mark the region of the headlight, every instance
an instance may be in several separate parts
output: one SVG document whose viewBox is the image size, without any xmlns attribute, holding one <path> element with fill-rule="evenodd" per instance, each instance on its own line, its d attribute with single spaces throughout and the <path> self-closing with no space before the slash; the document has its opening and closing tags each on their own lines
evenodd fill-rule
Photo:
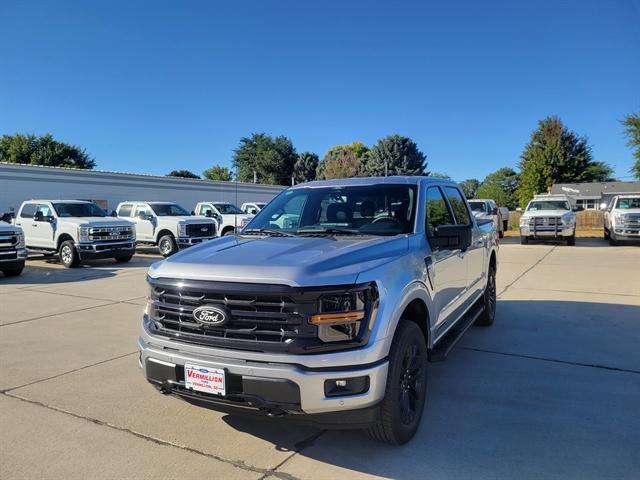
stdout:
<svg viewBox="0 0 640 480">
<path fill-rule="evenodd" d="M 520 227 L 523 227 L 528 225 L 529 223 L 529 218 L 527 217 L 522 216 L 520 219 L 519 223 Z"/>
<path fill-rule="evenodd" d="M 19 248 L 25 248 L 25 240 L 24 233 L 22 232 L 18 232 L 16 233 L 17 241 L 16 247 Z"/>
<path fill-rule="evenodd" d="M 89 242 L 89 231 L 90 227 L 89 226 L 81 225 L 78 229 L 78 234 L 79 242 Z"/>
<path fill-rule="evenodd" d="M 186 235 L 186 224 L 184 223 L 179 223 L 177 232 L 179 237 L 185 237 Z"/>
<path fill-rule="evenodd" d="M 615 224 L 619 224 L 624 223 L 625 218 L 624 214 L 614 214 L 613 218 Z"/>
<path fill-rule="evenodd" d="M 566 214 L 562 216 L 562 220 L 564 224 L 569 225 L 573 225 L 575 222 L 575 216 L 570 214 Z"/>
<path fill-rule="evenodd" d="M 323 295 L 318 302 L 318 313 L 310 317 L 310 323 L 317 325 L 319 338 L 324 342 L 331 342 L 353 340 L 362 336 L 366 328 L 372 329 L 378 306 L 378 299 L 377 290 L 373 284 L 353 291 Z"/>
</svg>

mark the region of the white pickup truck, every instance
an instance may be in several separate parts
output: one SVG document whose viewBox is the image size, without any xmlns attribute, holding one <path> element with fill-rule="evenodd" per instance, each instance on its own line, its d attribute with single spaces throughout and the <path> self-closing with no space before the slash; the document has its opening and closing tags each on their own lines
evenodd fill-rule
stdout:
<svg viewBox="0 0 640 480">
<path fill-rule="evenodd" d="M 244 213 L 254 215 L 256 214 L 264 208 L 266 204 L 266 202 L 246 202 L 241 205 L 241 209 Z"/>
<path fill-rule="evenodd" d="M 144 243 L 158 246 L 159 253 L 165 257 L 172 255 L 182 248 L 207 241 L 216 237 L 217 227 L 216 222 L 210 218 L 193 216 L 178 204 L 167 202 L 126 201 L 119 204 L 116 211 L 117 217 L 135 222 L 138 239 L 138 243 Z"/>
<path fill-rule="evenodd" d="M 0 221 L 0 271 L 6 276 L 17 276 L 23 271 L 27 255 L 27 251 L 25 247 L 25 241 L 22 229 L 5 221 L 6 220 L 10 221 L 10 217 L 3 217 L 3 221 Z"/>
<path fill-rule="evenodd" d="M 623 240 L 640 240 L 640 194 L 630 195 L 627 194 L 614 196 L 609 204 L 604 206 L 604 238 L 609 240 L 610 245 L 616 245 Z"/>
<path fill-rule="evenodd" d="M 562 195 L 541 194 L 535 196 L 528 204 L 520 220 L 520 234 L 521 244 L 528 244 L 529 240 L 564 240 L 568 246 L 575 246 L 576 216 L 575 212 L 582 209 L 578 207 L 573 207 L 569 197 Z"/>
<path fill-rule="evenodd" d="M 62 264 L 67 268 L 78 267 L 83 259 L 112 258 L 119 262 L 126 262 L 131 259 L 135 251 L 136 236 L 135 227 L 132 223 L 121 219 L 109 218 L 103 210 L 92 202 L 76 200 L 29 200 L 22 204 L 14 223 L 24 231 L 26 247 L 32 250 L 57 254 Z"/>
<path fill-rule="evenodd" d="M 230 235 L 241 229 L 248 224 L 251 219 L 253 219 L 254 215 L 246 214 L 234 204 L 226 202 L 198 202 L 194 210 L 195 214 L 213 218 L 218 222 L 218 229 L 220 236 Z"/>
<path fill-rule="evenodd" d="M 503 238 L 504 234 L 504 223 L 502 217 L 502 211 L 497 206 L 496 202 L 491 199 L 473 199 L 468 201 L 470 208 L 475 218 L 482 220 L 491 220 L 494 224 L 496 231 L 498 232 L 499 238 Z"/>
</svg>

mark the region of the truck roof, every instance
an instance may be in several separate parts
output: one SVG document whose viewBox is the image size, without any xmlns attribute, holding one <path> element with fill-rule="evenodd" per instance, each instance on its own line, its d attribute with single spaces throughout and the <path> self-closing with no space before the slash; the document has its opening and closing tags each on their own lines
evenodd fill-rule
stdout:
<svg viewBox="0 0 640 480">
<path fill-rule="evenodd" d="M 119 202 L 119 204 L 130 203 L 137 203 L 156 204 L 177 204 L 176 202 L 166 201 L 154 201 L 134 200 L 129 200 L 125 201 Z"/>
<path fill-rule="evenodd" d="M 381 184 L 398 184 L 417 185 L 424 181 L 435 184 L 440 184 L 455 185 L 455 182 L 449 180 L 426 176 L 389 176 L 385 177 L 362 177 L 346 178 L 314 181 L 300 184 L 290 187 L 291 189 L 308 188 L 333 186 L 337 187 L 342 186 L 361 186 Z"/>
<path fill-rule="evenodd" d="M 26 201 L 22 203 L 31 202 L 41 202 L 62 203 L 92 203 L 94 202 L 83 200 L 72 200 L 66 199 L 68 200 L 58 199 L 31 199 Z"/>
</svg>

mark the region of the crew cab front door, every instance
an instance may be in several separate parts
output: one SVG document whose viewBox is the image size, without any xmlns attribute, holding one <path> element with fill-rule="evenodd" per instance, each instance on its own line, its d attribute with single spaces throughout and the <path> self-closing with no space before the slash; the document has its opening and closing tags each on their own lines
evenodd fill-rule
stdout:
<svg viewBox="0 0 640 480">
<path fill-rule="evenodd" d="M 437 313 L 436 328 L 444 326 L 451 317 L 461 308 L 467 285 L 467 259 L 464 253 L 458 249 L 450 249 L 442 247 L 432 247 L 431 255 L 425 259 L 427 266 L 428 279 L 434 292 L 434 301 Z M 434 237 L 435 229 L 441 225 L 451 225 L 455 223 L 455 219 L 440 187 L 429 187 L 426 196 L 426 218 L 425 227 L 427 239 Z"/>
<path fill-rule="evenodd" d="M 154 235 L 155 231 L 155 219 L 151 209 L 148 205 L 140 204 L 135 206 L 132 219 L 136 224 L 136 236 L 137 240 L 145 242 L 151 242 L 155 241 Z"/>
<path fill-rule="evenodd" d="M 34 247 L 51 249 L 55 248 L 54 235 L 54 214 L 51 206 L 47 204 L 25 204 L 21 210 L 16 224 L 22 228 L 25 236 L 25 241 L 28 247 Z"/>
</svg>

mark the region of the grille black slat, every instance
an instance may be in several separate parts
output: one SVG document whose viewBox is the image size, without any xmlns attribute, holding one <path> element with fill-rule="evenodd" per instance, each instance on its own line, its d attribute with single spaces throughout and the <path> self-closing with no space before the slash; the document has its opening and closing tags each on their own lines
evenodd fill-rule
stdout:
<svg viewBox="0 0 640 480">
<path fill-rule="evenodd" d="M 89 241 L 110 241 L 131 240 L 133 239 L 134 231 L 133 227 L 127 226 L 117 226 L 113 227 L 93 227 L 89 228 Z"/>
</svg>

